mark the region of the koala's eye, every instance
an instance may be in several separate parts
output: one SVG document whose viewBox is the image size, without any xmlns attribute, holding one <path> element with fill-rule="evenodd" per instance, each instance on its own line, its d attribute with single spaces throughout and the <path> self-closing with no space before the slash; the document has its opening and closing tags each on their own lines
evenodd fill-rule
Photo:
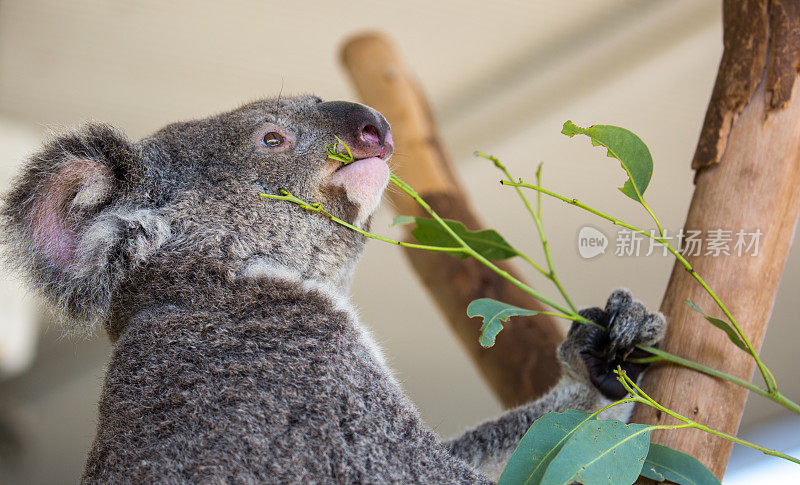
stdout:
<svg viewBox="0 0 800 485">
<path fill-rule="evenodd" d="M 284 143 L 284 137 L 280 134 L 276 132 L 267 132 L 263 137 L 262 141 L 265 146 L 270 147 L 277 147 Z"/>
</svg>

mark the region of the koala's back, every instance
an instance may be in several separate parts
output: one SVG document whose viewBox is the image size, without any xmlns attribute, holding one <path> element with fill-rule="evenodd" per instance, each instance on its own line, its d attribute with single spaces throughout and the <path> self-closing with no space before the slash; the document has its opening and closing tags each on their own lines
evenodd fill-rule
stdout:
<svg viewBox="0 0 800 485">
<path fill-rule="evenodd" d="M 133 316 L 117 340 L 101 398 L 98 434 L 88 460 L 83 480 L 91 482 L 207 482 L 380 482 L 473 483 L 484 480 L 465 464 L 452 457 L 422 423 L 416 411 L 370 349 L 352 314 L 324 292 L 296 282 L 272 279 L 253 279 L 210 286 L 206 294 L 172 292 L 164 282 L 149 281 L 159 296 L 149 308 Z"/>
</svg>

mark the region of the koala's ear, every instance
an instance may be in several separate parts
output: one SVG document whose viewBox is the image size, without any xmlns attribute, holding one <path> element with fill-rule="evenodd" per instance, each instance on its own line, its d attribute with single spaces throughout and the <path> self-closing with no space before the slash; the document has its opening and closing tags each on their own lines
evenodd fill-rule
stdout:
<svg viewBox="0 0 800 485">
<path fill-rule="evenodd" d="M 134 146 L 110 126 L 91 124 L 77 132 L 56 138 L 31 158 L 5 198 L 2 209 L 3 237 L 9 259 L 27 275 L 35 289 L 40 292 L 75 325 L 89 327 L 107 318 L 112 292 L 122 276 L 125 253 L 121 243 L 126 236 L 124 229 L 132 224 L 142 226 L 130 210 L 124 214 L 112 209 L 125 191 L 126 179 L 137 161 Z"/>
</svg>

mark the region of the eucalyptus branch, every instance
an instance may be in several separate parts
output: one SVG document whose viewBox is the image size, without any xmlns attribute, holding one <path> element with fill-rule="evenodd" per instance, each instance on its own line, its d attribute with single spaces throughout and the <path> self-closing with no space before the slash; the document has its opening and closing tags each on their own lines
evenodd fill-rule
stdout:
<svg viewBox="0 0 800 485">
<path fill-rule="evenodd" d="M 476 151 L 476 156 L 490 160 L 507 177 L 500 184 L 513 186 L 533 220 L 541 240 L 547 264 L 546 270 L 527 256 L 508 246 L 515 255 L 519 256 L 552 282 L 570 308 L 562 307 L 494 264 L 479 251 L 473 248 L 423 200 L 416 191 L 394 174 L 390 173 L 390 181 L 418 203 L 458 246 L 449 247 L 400 242 L 362 229 L 334 216 L 318 203 L 309 203 L 284 190 L 279 195 L 259 193 L 261 197 L 285 201 L 296 204 L 303 209 L 318 213 L 336 223 L 367 237 L 403 247 L 470 256 L 506 280 L 555 310 L 538 312 L 542 314 L 605 328 L 600 325 L 580 315 L 556 275 L 541 217 L 542 193 L 582 209 L 662 244 L 709 294 L 728 319 L 747 351 L 755 360 L 767 385 L 766 390 L 740 378 L 655 348 L 641 345 L 636 347 L 648 352 L 650 357 L 631 360 L 642 363 L 671 362 L 735 384 L 767 398 L 800 415 L 800 406 L 778 392 L 774 376 L 760 359 L 754 348 L 730 312 L 682 254 L 667 241 L 664 231 L 658 219 L 643 199 L 631 175 L 631 181 L 639 201 L 651 216 L 658 229 L 658 236 L 599 211 L 581 202 L 542 188 L 542 168 L 541 163 L 536 172 L 536 185 L 526 184 L 520 179 L 516 183 L 509 171 L 496 157 Z M 664 407 L 645 393 L 618 367 L 615 371 L 630 397 L 611 403 L 590 415 L 590 419 L 610 408 L 624 403 L 637 402 L 654 408 L 677 419 L 681 424 L 645 426 L 635 432 L 635 436 L 658 429 L 673 429 L 694 428 L 771 455 L 800 464 L 800 459 L 758 445 L 703 425 Z M 337 138 L 337 143 L 327 147 L 328 158 L 347 164 L 354 160 L 348 146 Z M 536 190 L 537 206 L 535 211 L 523 192 L 523 188 Z M 623 167 L 631 174 L 624 162 Z"/>
<path fill-rule="evenodd" d="M 281 195 L 259 193 L 258 195 L 263 198 L 288 201 L 297 204 L 300 208 L 314 212 L 320 213 L 332 221 L 369 238 L 408 248 L 421 249 L 435 252 L 466 253 L 463 247 L 443 247 L 417 244 L 404 242 L 395 240 L 366 231 L 332 215 L 318 203 L 309 203 L 293 195 L 289 192 L 285 190 L 281 190 Z"/>
<path fill-rule="evenodd" d="M 730 382 L 762 396 L 800 415 L 800 405 L 790 400 L 778 391 L 771 392 L 756 385 L 748 381 L 710 367 L 678 356 L 657 348 L 640 345 L 636 347 L 654 355 L 640 359 L 630 359 L 631 362 L 640 363 L 669 362 L 680 365 L 717 378 Z"/>
<path fill-rule="evenodd" d="M 332 215 L 318 203 L 311 203 L 297 197 L 285 190 L 281 190 L 281 195 L 260 193 L 260 197 L 270 199 L 287 201 L 298 205 L 303 209 L 319 213 L 334 222 L 369 238 L 404 247 L 438 252 L 459 253 L 473 257 L 497 274 L 543 303 L 560 312 L 541 312 L 549 315 L 603 328 L 602 326 L 553 301 L 497 266 L 474 250 L 447 225 L 445 221 L 423 200 L 415 190 L 392 173 L 389 180 L 411 197 L 430 214 L 435 221 L 458 243 L 460 247 L 442 247 L 408 243 L 387 238 L 371 232 L 366 231 Z"/>
<path fill-rule="evenodd" d="M 543 162 L 540 162 L 537 168 L 536 174 L 537 186 L 542 187 L 542 174 Z M 537 192 L 537 216 L 541 219 L 542 196 L 541 192 Z"/>
<path fill-rule="evenodd" d="M 664 239 L 665 234 L 660 222 L 643 198 L 639 201 L 645 209 L 650 215 L 655 223 L 659 232 L 659 235 Z"/>
<path fill-rule="evenodd" d="M 735 384 L 768 398 L 800 415 L 800 406 L 778 392 L 774 376 L 763 363 L 741 327 L 724 304 L 681 253 L 668 242 L 660 222 L 648 205 L 644 201 L 631 173 L 621 157 L 613 155 L 622 162 L 639 201 L 652 218 L 658 229 L 658 236 L 595 209 L 573 198 L 569 198 L 543 188 L 541 184 L 541 163 L 536 172 L 536 185 L 527 184 L 520 179 L 516 183 L 507 168 L 494 156 L 476 151 L 475 155 L 490 160 L 508 178 L 500 182 L 504 185 L 513 186 L 534 221 L 542 243 L 547 265 L 545 269 L 525 255 L 511 248 L 512 251 L 553 282 L 569 307 L 564 308 L 497 266 L 473 248 L 423 200 L 415 190 L 394 174 L 390 174 L 390 181 L 418 203 L 455 243 L 457 247 L 445 247 L 401 242 L 366 231 L 332 215 L 318 203 L 309 203 L 283 190 L 280 195 L 258 194 L 262 197 L 292 202 L 304 209 L 319 213 L 333 221 L 366 237 L 405 247 L 466 255 L 474 258 L 494 272 L 556 311 L 546 311 L 538 313 L 602 327 L 598 324 L 579 315 L 556 274 L 541 217 L 542 194 L 561 200 L 653 240 L 664 246 L 708 293 L 725 315 L 744 345 L 746 352 L 754 358 L 767 385 L 767 389 L 763 389 L 745 380 L 701 364 L 652 347 L 640 345 L 636 347 L 646 351 L 652 356 L 632 361 L 644 363 L 671 362 Z M 590 416 L 594 417 L 613 406 L 629 402 L 635 402 L 650 406 L 679 420 L 683 424 L 646 426 L 636 433 L 643 433 L 658 429 L 672 429 L 691 428 L 698 429 L 759 451 L 800 464 L 800 459 L 766 448 L 698 423 L 664 407 L 645 393 L 618 367 L 616 371 L 619 380 L 631 396 L 603 407 Z M 328 157 L 346 164 L 351 163 L 353 158 L 348 146 L 337 138 L 337 143 L 327 147 Z M 537 194 L 537 206 L 535 211 L 523 192 L 523 188 L 535 190 Z M 573 127 L 579 132 L 589 135 L 586 130 Z M 573 135 L 562 130 L 564 134 Z"/>
<path fill-rule="evenodd" d="M 680 262 L 687 272 L 704 288 L 728 319 L 745 345 L 748 353 L 753 357 L 765 381 L 769 392 L 777 392 L 777 384 L 773 375 L 762 361 L 741 327 L 727 308 L 716 294 L 677 249 L 672 246 L 664 237 L 663 232 L 659 226 L 660 236 L 655 236 L 649 232 L 599 211 L 575 199 L 567 197 L 535 185 L 524 183 L 520 178 L 519 182 L 508 181 L 502 180 L 501 184 L 515 187 L 516 189 L 527 188 L 563 201 L 568 204 L 582 209 L 604 219 L 654 240 L 661 244 Z M 653 213 L 645 206 L 651 214 Z"/>
<path fill-rule="evenodd" d="M 759 451 L 765 454 L 785 459 L 795 463 L 800 464 L 800 459 L 782 453 L 775 450 L 769 449 L 726 433 L 711 428 L 702 424 L 698 423 L 663 406 L 648 395 L 632 381 L 619 366 L 614 372 L 618 375 L 618 380 L 630 395 L 632 399 L 639 403 L 652 407 L 684 423 L 683 425 L 662 425 L 658 427 L 662 429 L 694 428 L 717 436 L 733 442 Z"/>
<path fill-rule="evenodd" d="M 259 193 L 261 197 L 295 203 L 303 209 L 319 213 L 332 221 L 369 238 L 408 248 L 440 252 L 467 254 L 474 257 L 490 269 L 527 293 L 560 312 L 538 312 L 555 317 L 601 327 L 596 323 L 578 314 L 553 302 L 507 272 L 501 269 L 473 250 L 469 245 L 456 235 L 454 236 L 462 247 L 441 247 L 402 242 L 366 231 L 332 215 L 319 204 L 307 202 L 282 189 L 281 195 Z M 636 346 L 652 354 L 659 360 L 681 365 L 720 379 L 728 381 L 759 394 L 800 415 L 800 406 L 776 391 L 770 392 L 737 377 L 698 363 L 652 347 Z M 390 180 L 416 201 L 447 230 L 453 232 L 449 227 L 412 188 L 393 174 Z M 645 235 L 649 234 L 630 225 L 631 230 L 638 230 Z M 626 224 L 619 220 L 620 225 Z M 548 193 L 543 188 L 542 193 Z"/>
<path fill-rule="evenodd" d="M 514 277 L 506 271 L 499 268 L 486 258 L 473 249 L 460 237 L 449 226 L 419 195 L 415 190 L 394 174 L 391 174 L 389 180 L 411 197 L 464 249 L 464 253 L 471 256 L 493 271 L 513 284 L 542 302 L 564 314 L 567 314 L 569 319 L 581 321 L 583 323 L 599 326 L 598 324 L 577 314 L 577 312 L 563 307 L 538 292 L 528 285 Z"/>
<path fill-rule="evenodd" d="M 515 187 L 516 191 L 532 218 L 536 226 L 543 248 L 548 268 L 547 272 L 535 265 L 556 287 L 573 312 L 577 314 L 577 309 L 569 297 L 562 285 L 555 271 L 552 261 L 547 238 L 543 226 L 541 215 L 541 198 L 540 193 L 537 193 L 537 208 L 534 212 L 534 210 L 522 191 L 519 187 Z M 508 170 L 500 161 L 497 157 L 476 151 L 474 155 L 492 161 L 497 168 L 502 171 L 507 178 L 509 182 L 513 182 L 513 178 Z M 537 170 L 537 183 L 541 186 L 541 173 L 542 165 L 540 164 Z"/>
</svg>

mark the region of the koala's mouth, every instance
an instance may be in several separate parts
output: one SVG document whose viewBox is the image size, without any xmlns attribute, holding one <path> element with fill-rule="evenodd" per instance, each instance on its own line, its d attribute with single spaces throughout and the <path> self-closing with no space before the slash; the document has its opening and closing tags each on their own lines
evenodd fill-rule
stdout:
<svg viewBox="0 0 800 485">
<path fill-rule="evenodd" d="M 371 120 L 364 121 L 356 132 L 356 137 L 345 137 L 348 152 L 353 156 L 354 160 L 346 164 L 334 159 L 329 158 L 328 170 L 325 176 L 325 185 L 341 187 L 345 192 L 348 200 L 358 207 L 358 214 L 355 220 L 357 225 L 367 219 L 377 208 L 390 177 L 390 172 L 387 162 L 395 150 L 391 132 L 385 121 L 381 116 L 381 120 Z M 382 130 L 377 129 L 380 124 Z"/>
<path fill-rule="evenodd" d="M 366 153 L 354 154 L 352 162 L 346 163 L 329 157 L 329 161 L 334 164 L 333 173 L 350 165 L 366 160 L 377 158 L 387 162 L 393 153 L 393 142 L 390 134 L 385 144 L 378 141 L 377 135 L 375 135 L 370 149 L 366 150 Z"/>
<path fill-rule="evenodd" d="M 389 169 L 387 163 L 389 157 L 377 156 L 358 158 L 347 164 L 338 162 L 327 178 L 329 184 L 346 186 L 356 186 L 365 184 L 370 184 L 375 178 L 379 179 L 388 178 Z"/>
<path fill-rule="evenodd" d="M 344 163 L 334 159 L 328 158 L 334 164 L 331 172 L 335 173 L 348 167 L 356 164 L 371 163 L 370 160 L 379 159 L 386 163 L 392 155 L 394 151 L 394 144 L 392 135 L 390 130 L 387 130 L 383 138 L 377 128 L 371 124 L 366 124 L 359 131 L 359 135 L 349 142 L 352 148 L 346 145 L 347 152 L 353 156 L 353 161 L 348 163 Z"/>
</svg>

